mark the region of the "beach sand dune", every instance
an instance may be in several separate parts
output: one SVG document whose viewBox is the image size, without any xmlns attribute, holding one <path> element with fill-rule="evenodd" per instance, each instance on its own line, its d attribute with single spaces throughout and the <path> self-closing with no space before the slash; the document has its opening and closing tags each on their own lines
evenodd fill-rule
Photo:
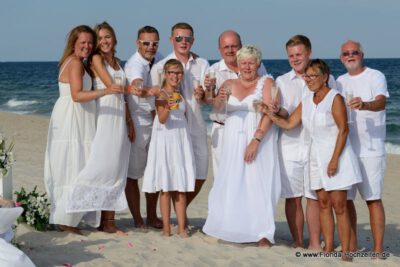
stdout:
<svg viewBox="0 0 400 267">
<path fill-rule="evenodd" d="M 20 224 L 17 228 L 16 239 L 22 249 L 32 260 L 38 266 L 108 266 L 320 266 L 324 265 L 339 266 L 343 264 L 338 258 L 330 257 L 306 257 L 303 253 L 310 252 L 303 249 L 295 249 L 290 247 L 290 234 L 285 218 L 283 200 L 279 202 L 276 217 L 276 245 L 269 249 L 258 248 L 253 244 L 239 245 L 226 242 L 205 235 L 200 231 L 207 215 L 207 205 L 208 193 L 212 185 L 212 179 L 207 179 L 202 191 L 189 208 L 188 215 L 190 219 L 191 237 L 187 239 L 182 239 L 175 236 L 168 238 L 163 238 L 158 230 L 150 229 L 144 231 L 133 228 L 133 221 L 128 210 L 117 214 L 117 224 L 127 235 L 109 235 L 90 228 L 84 228 L 84 236 L 73 235 L 55 231 L 39 232 L 24 224 Z M 0 112 L 0 130 L 16 143 L 16 162 L 13 169 L 14 185 L 14 191 L 24 187 L 28 190 L 32 190 L 37 185 L 40 192 L 44 192 L 43 175 L 44 152 L 46 144 L 47 130 L 49 118 L 45 117 L 22 115 Z M 385 178 L 385 190 L 383 198 L 386 214 L 385 251 L 390 252 L 388 260 L 378 262 L 367 257 L 357 257 L 351 266 L 368 266 L 378 264 L 382 266 L 400 266 L 400 215 L 398 211 L 400 182 L 400 155 L 389 155 L 387 172 Z M 356 205 L 358 216 L 358 229 L 359 247 L 364 252 L 371 251 L 373 244 L 369 224 L 369 217 L 367 208 L 363 201 L 357 195 Z M 142 198 L 142 211 L 145 216 L 144 202 Z"/>
</svg>

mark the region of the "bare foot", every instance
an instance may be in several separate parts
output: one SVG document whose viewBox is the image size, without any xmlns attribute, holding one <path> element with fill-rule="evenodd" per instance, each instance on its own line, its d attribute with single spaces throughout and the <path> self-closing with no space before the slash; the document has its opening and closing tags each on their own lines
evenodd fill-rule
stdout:
<svg viewBox="0 0 400 267">
<path fill-rule="evenodd" d="M 114 220 L 110 220 L 106 221 L 103 221 L 97 229 L 102 232 L 109 233 L 120 233 L 118 234 L 124 233 L 124 232 L 117 228 L 114 222 Z"/>
<path fill-rule="evenodd" d="M 272 245 L 268 239 L 264 238 L 263 237 L 260 241 L 259 239 L 258 245 L 259 247 L 263 247 L 268 248 L 272 246 Z"/>
<path fill-rule="evenodd" d="M 66 232 L 79 235 L 83 235 L 80 229 L 76 227 L 73 227 L 65 225 L 58 225 L 58 229 L 63 232 L 65 231 Z"/>
<path fill-rule="evenodd" d="M 347 255 L 345 254 L 347 253 L 343 253 L 341 259 L 343 261 L 348 262 L 352 262 L 353 260 L 353 258 Z"/>
<path fill-rule="evenodd" d="M 157 218 L 151 220 L 147 220 L 146 225 L 147 223 L 147 226 L 157 229 L 161 229 L 163 228 L 163 224 L 161 220 Z"/>
<path fill-rule="evenodd" d="M 178 233 L 179 237 L 182 238 L 188 238 L 189 236 L 186 231 L 182 231 L 181 233 Z"/>
<path fill-rule="evenodd" d="M 171 235 L 171 233 L 169 232 L 164 232 L 163 230 L 162 235 L 164 237 L 170 237 Z"/>
<path fill-rule="evenodd" d="M 134 226 L 135 228 L 142 229 L 147 229 L 147 226 L 143 223 L 139 224 L 135 223 Z"/>
<path fill-rule="evenodd" d="M 294 248 L 304 248 L 304 244 L 296 242 L 295 242 L 293 243 L 292 243 L 291 247 Z"/>
</svg>

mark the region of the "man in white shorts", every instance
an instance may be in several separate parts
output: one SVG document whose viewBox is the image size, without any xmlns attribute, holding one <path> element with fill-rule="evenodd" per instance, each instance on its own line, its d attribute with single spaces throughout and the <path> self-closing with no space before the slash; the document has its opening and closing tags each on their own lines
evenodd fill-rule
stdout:
<svg viewBox="0 0 400 267">
<path fill-rule="evenodd" d="M 308 227 L 309 237 L 309 244 L 308 248 L 314 250 L 320 250 L 320 237 L 319 206 L 315 191 L 311 190 L 309 181 L 305 175 L 306 167 L 306 160 L 308 157 L 308 146 L 309 136 L 301 125 L 291 130 L 281 130 L 279 139 L 281 175 L 282 188 L 281 197 L 286 199 L 285 204 L 285 213 L 294 243 L 294 247 L 304 247 L 303 231 L 304 225 L 304 214 L 302 204 L 302 196 L 306 197 L 307 201 L 306 212 L 306 219 Z M 292 68 L 292 70 L 276 79 L 276 85 L 280 88 L 282 108 L 290 114 L 294 111 L 304 96 L 311 93 L 302 77 L 306 66 L 310 59 L 312 53 L 310 40 L 306 36 L 300 35 L 295 35 L 286 42 L 286 49 L 289 63 Z M 334 77 L 330 76 L 329 83 L 329 87 L 336 88 Z"/>
<path fill-rule="evenodd" d="M 219 89 L 224 82 L 229 79 L 238 79 L 238 68 L 236 56 L 237 51 L 242 47 L 241 37 L 237 32 L 230 30 L 221 33 L 218 40 L 219 50 L 222 59 L 214 64 L 208 69 L 207 73 L 214 71 L 216 80 L 215 85 L 217 95 Z M 213 123 L 211 133 L 211 147 L 212 153 L 213 173 L 215 178 L 217 173 L 222 144 L 222 137 L 224 126 L 224 119 L 223 115 L 213 111 L 210 114 L 210 118 Z M 204 82 L 206 90 L 210 90 L 211 82 L 208 73 Z M 258 74 L 262 76 L 267 74 L 265 67 L 262 63 L 258 70 Z"/>
<path fill-rule="evenodd" d="M 194 80 L 202 81 L 209 66 L 208 61 L 193 54 L 190 50 L 194 41 L 194 35 L 193 28 L 187 23 L 181 22 L 176 24 L 172 27 L 170 41 L 173 46 L 174 51 L 154 66 L 151 71 L 151 80 L 153 85 L 159 84 L 159 71 L 163 69 L 164 64 L 170 59 L 178 59 L 182 64 L 184 68 L 184 79 L 181 84 L 181 92 L 187 104 L 186 115 L 192 143 L 196 167 L 196 175 L 195 192 L 187 192 L 187 206 L 192 201 L 199 192 L 207 176 L 208 168 L 208 157 L 207 134 L 205 122 L 203 118 L 200 105 L 204 98 L 204 92 L 200 85 L 194 90 L 193 83 Z"/>
<path fill-rule="evenodd" d="M 342 45 L 340 59 L 348 72 L 337 79 L 337 84 L 344 94 L 353 96 L 348 105 L 351 109 L 351 118 L 354 122 L 349 124 L 350 132 L 349 137 L 354 150 L 359 159 L 360 166 L 362 174 L 362 182 L 354 186 L 353 189 L 358 188 L 362 197 L 366 202 L 369 210 L 371 230 L 374 242 L 374 252 L 378 253 L 377 257 L 382 256 L 385 225 L 385 215 L 382 201 L 383 183 L 384 175 L 386 167 L 386 154 L 384 142 L 386 135 L 386 115 L 385 110 L 386 100 L 389 96 L 386 80 L 384 74 L 379 71 L 367 67 L 363 65 L 363 59 L 364 55 L 361 44 L 357 42 L 349 40 Z M 353 214 L 352 229 L 356 234 L 356 214 L 354 209 Z M 350 194 L 350 198 L 354 199 L 356 191 L 352 190 Z M 358 249 L 356 244 L 354 249 Z"/>
<path fill-rule="evenodd" d="M 143 90 L 138 94 L 142 96 L 132 95 L 128 95 L 127 100 L 132 119 L 133 119 L 135 132 L 135 139 L 131 146 L 128 173 L 128 177 L 125 192 L 129 208 L 134 219 L 136 227 L 144 227 L 144 223 L 140 211 L 140 193 L 137 180 L 143 176 L 147 161 L 147 154 L 150 141 L 153 121 L 155 115 L 154 96 L 149 96 L 148 90 Z M 151 66 L 162 57 L 157 53 L 159 40 L 158 30 L 150 26 L 143 26 L 138 32 L 136 43 L 137 50 L 126 63 L 124 68 L 129 84 L 136 86 L 138 82 L 143 82 L 143 89 L 151 86 L 150 72 Z M 162 228 L 162 221 L 157 218 L 157 209 L 158 193 L 145 193 L 146 199 L 147 216 L 146 225 L 156 228 Z"/>
</svg>

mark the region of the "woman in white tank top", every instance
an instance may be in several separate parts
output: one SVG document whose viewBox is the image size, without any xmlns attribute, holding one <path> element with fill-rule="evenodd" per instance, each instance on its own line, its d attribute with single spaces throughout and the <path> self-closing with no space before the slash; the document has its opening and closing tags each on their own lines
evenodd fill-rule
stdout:
<svg viewBox="0 0 400 267">
<path fill-rule="evenodd" d="M 316 59 L 309 62 L 306 68 L 304 78 L 308 87 L 313 93 L 305 97 L 293 113 L 286 119 L 276 115 L 265 108 L 266 112 L 277 125 L 288 130 L 301 123 L 310 134 L 311 138 L 311 143 L 309 148 L 308 171 L 305 175 L 310 175 L 311 189 L 316 190 L 320 211 L 320 217 L 322 232 L 325 243 L 324 252 L 332 252 L 334 248 L 334 222 L 333 209 L 337 219 L 339 237 L 342 247 L 342 260 L 352 260 L 348 254 L 350 245 L 350 220 L 346 204 L 347 200 L 347 192 L 353 184 L 361 182 L 361 177 L 358 162 L 349 142 L 348 133 L 346 106 L 342 97 L 336 89 L 330 89 L 327 85 L 329 74 L 329 68 L 324 61 Z"/>
</svg>

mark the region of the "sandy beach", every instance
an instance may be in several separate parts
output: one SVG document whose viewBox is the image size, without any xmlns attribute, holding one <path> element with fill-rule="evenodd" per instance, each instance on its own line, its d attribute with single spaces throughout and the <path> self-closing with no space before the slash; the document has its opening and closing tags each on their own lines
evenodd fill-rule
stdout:
<svg viewBox="0 0 400 267">
<path fill-rule="evenodd" d="M 191 238 L 183 239 L 177 237 L 163 238 L 157 229 L 139 230 L 134 228 L 132 218 L 128 210 L 117 214 L 117 224 L 127 235 L 106 234 L 90 228 L 84 228 L 84 236 L 79 236 L 55 231 L 39 232 L 24 224 L 17 225 L 16 240 L 24 251 L 37 266 L 226 266 L 320 266 L 324 265 L 339 266 L 343 264 L 339 258 L 327 257 L 304 257 L 308 250 L 290 248 L 291 237 L 284 214 L 284 201 L 280 201 L 277 209 L 276 222 L 275 245 L 269 249 L 259 248 L 252 244 L 240 245 L 226 242 L 204 235 L 200 230 L 207 216 L 207 199 L 213 180 L 208 179 L 198 197 L 188 209 L 188 215 L 190 220 Z M 0 112 L 0 131 L 15 142 L 15 157 L 17 161 L 13 168 L 13 177 L 14 191 L 23 187 L 30 191 L 37 185 L 40 192 L 44 192 L 43 175 L 44 154 L 49 118 Z M 388 155 L 383 199 L 386 213 L 385 251 L 391 253 L 387 260 L 372 260 L 368 257 L 358 257 L 348 266 L 368 266 L 372 265 L 389 266 L 400 266 L 400 213 L 398 208 L 400 181 L 400 155 Z M 355 204 L 358 215 L 358 233 L 359 247 L 362 252 L 371 252 L 373 243 L 369 225 L 369 217 L 367 207 L 358 194 Z M 144 197 L 142 197 L 142 213 L 145 217 Z M 336 235 L 336 244 L 340 243 Z"/>
</svg>

